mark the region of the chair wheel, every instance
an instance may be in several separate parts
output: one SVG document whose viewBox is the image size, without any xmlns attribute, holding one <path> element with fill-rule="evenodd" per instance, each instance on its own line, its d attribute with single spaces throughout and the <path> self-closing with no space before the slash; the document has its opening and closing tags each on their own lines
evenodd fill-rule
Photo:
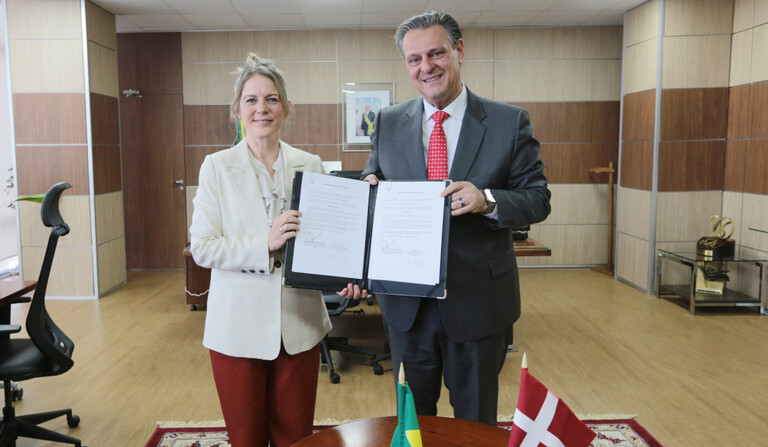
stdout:
<svg viewBox="0 0 768 447">
<path fill-rule="evenodd" d="M 67 416 L 67 423 L 70 428 L 75 428 L 79 425 L 80 421 L 80 419 L 78 415 Z"/>
<path fill-rule="evenodd" d="M 21 401 L 23 397 L 23 390 L 22 388 L 17 386 L 16 388 L 12 389 L 12 400 L 15 401 Z"/>
<path fill-rule="evenodd" d="M 190 305 L 189 307 L 191 311 L 195 311 L 197 310 L 197 306 L 195 305 Z"/>
<path fill-rule="evenodd" d="M 340 376 L 337 374 L 335 373 L 330 375 L 330 379 L 332 383 L 337 384 L 340 382 Z"/>
<path fill-rule="evenodd" d="M 381 365 L 377 364 L 375 364 L 373 368 L 374 374 L 377 375 L 383 375 L 384 371 L 383 367 Z"/>
</svg>

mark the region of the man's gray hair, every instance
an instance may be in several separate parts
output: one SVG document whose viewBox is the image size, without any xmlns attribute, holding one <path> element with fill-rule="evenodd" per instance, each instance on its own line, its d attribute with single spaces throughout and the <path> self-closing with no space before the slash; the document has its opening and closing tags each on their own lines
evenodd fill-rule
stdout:
<svg viewBox="0 0 768 447">
<path fill-rule="evenodd" d="M 455 19 L 447 13 L 436 11 L 430 11 L 412 17 L 404 21 L 397 29 L 394 37 L 396 45 L 403 56 L 403 49 L 402 45 L 405 34 L 409 31 L 416 29 L 426 30 L 436 25 L 442 26 L 445 30 L 453 48 L 455 49 L 459 40 L 463 37 L 459 25 Z"/>
</svg>

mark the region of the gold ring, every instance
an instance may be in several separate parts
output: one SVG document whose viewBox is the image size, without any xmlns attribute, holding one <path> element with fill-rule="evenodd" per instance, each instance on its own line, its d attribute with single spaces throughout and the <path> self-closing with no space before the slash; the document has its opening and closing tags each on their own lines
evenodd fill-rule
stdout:
<svg viewBox="0 0 768 447">
<path fill-rule="evenodd" d="M 283 233 L 285 232 L 285 225 L 283 225 L 282 227 L 281 225 L 280 232 Z"/>
</svg>

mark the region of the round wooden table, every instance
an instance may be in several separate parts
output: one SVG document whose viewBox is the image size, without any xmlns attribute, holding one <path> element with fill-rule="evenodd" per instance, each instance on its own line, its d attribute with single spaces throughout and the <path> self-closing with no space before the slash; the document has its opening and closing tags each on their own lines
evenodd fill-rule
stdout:
<svg viewBox="0 0 768 447">
<path fill-rule="evenodd" d="M 504 429 L 481 423 L 452 418 L 428 416 L 418 416 L 422 440 L 425 447 L 507 447 L 509 440 L 510 432 Z M 296 443 L 293 447 L 389 447 L 397 424 L 397 416 L 361 420 L 332 427 L 314 434 Z"/>
</svg>

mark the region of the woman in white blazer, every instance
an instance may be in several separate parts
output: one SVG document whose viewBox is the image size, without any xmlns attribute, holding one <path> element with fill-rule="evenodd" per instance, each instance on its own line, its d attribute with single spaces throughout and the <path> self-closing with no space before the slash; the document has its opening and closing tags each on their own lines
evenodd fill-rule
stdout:
<svg viewBox="0 0 768 447">
<path fill-rule="evenodd" d="M 319 291 L 285 288 L 281 286 L 284 245 L 298 231 L 300 213 L 289 209 L 293 177 L 296 171 L 323 172 L 320 158 L 292 147 L 281 141 L 278 134 L 290 107 L 282 74 L 273 64 L 251 53 L 239 72 L 231 109 L 233 121 L 242 119 L 246 131 L 245 138 L 233 147 L 207 156 L 201 166 L 191 228 L 191 252 L 197 264 L 212 269 L 203 343 L 210 351 L 214 377 L 231 444 L 235 447 L 288 446 L 311 434 L 319 368 L 319 342 L 332 327 Z"/>
</svg>

